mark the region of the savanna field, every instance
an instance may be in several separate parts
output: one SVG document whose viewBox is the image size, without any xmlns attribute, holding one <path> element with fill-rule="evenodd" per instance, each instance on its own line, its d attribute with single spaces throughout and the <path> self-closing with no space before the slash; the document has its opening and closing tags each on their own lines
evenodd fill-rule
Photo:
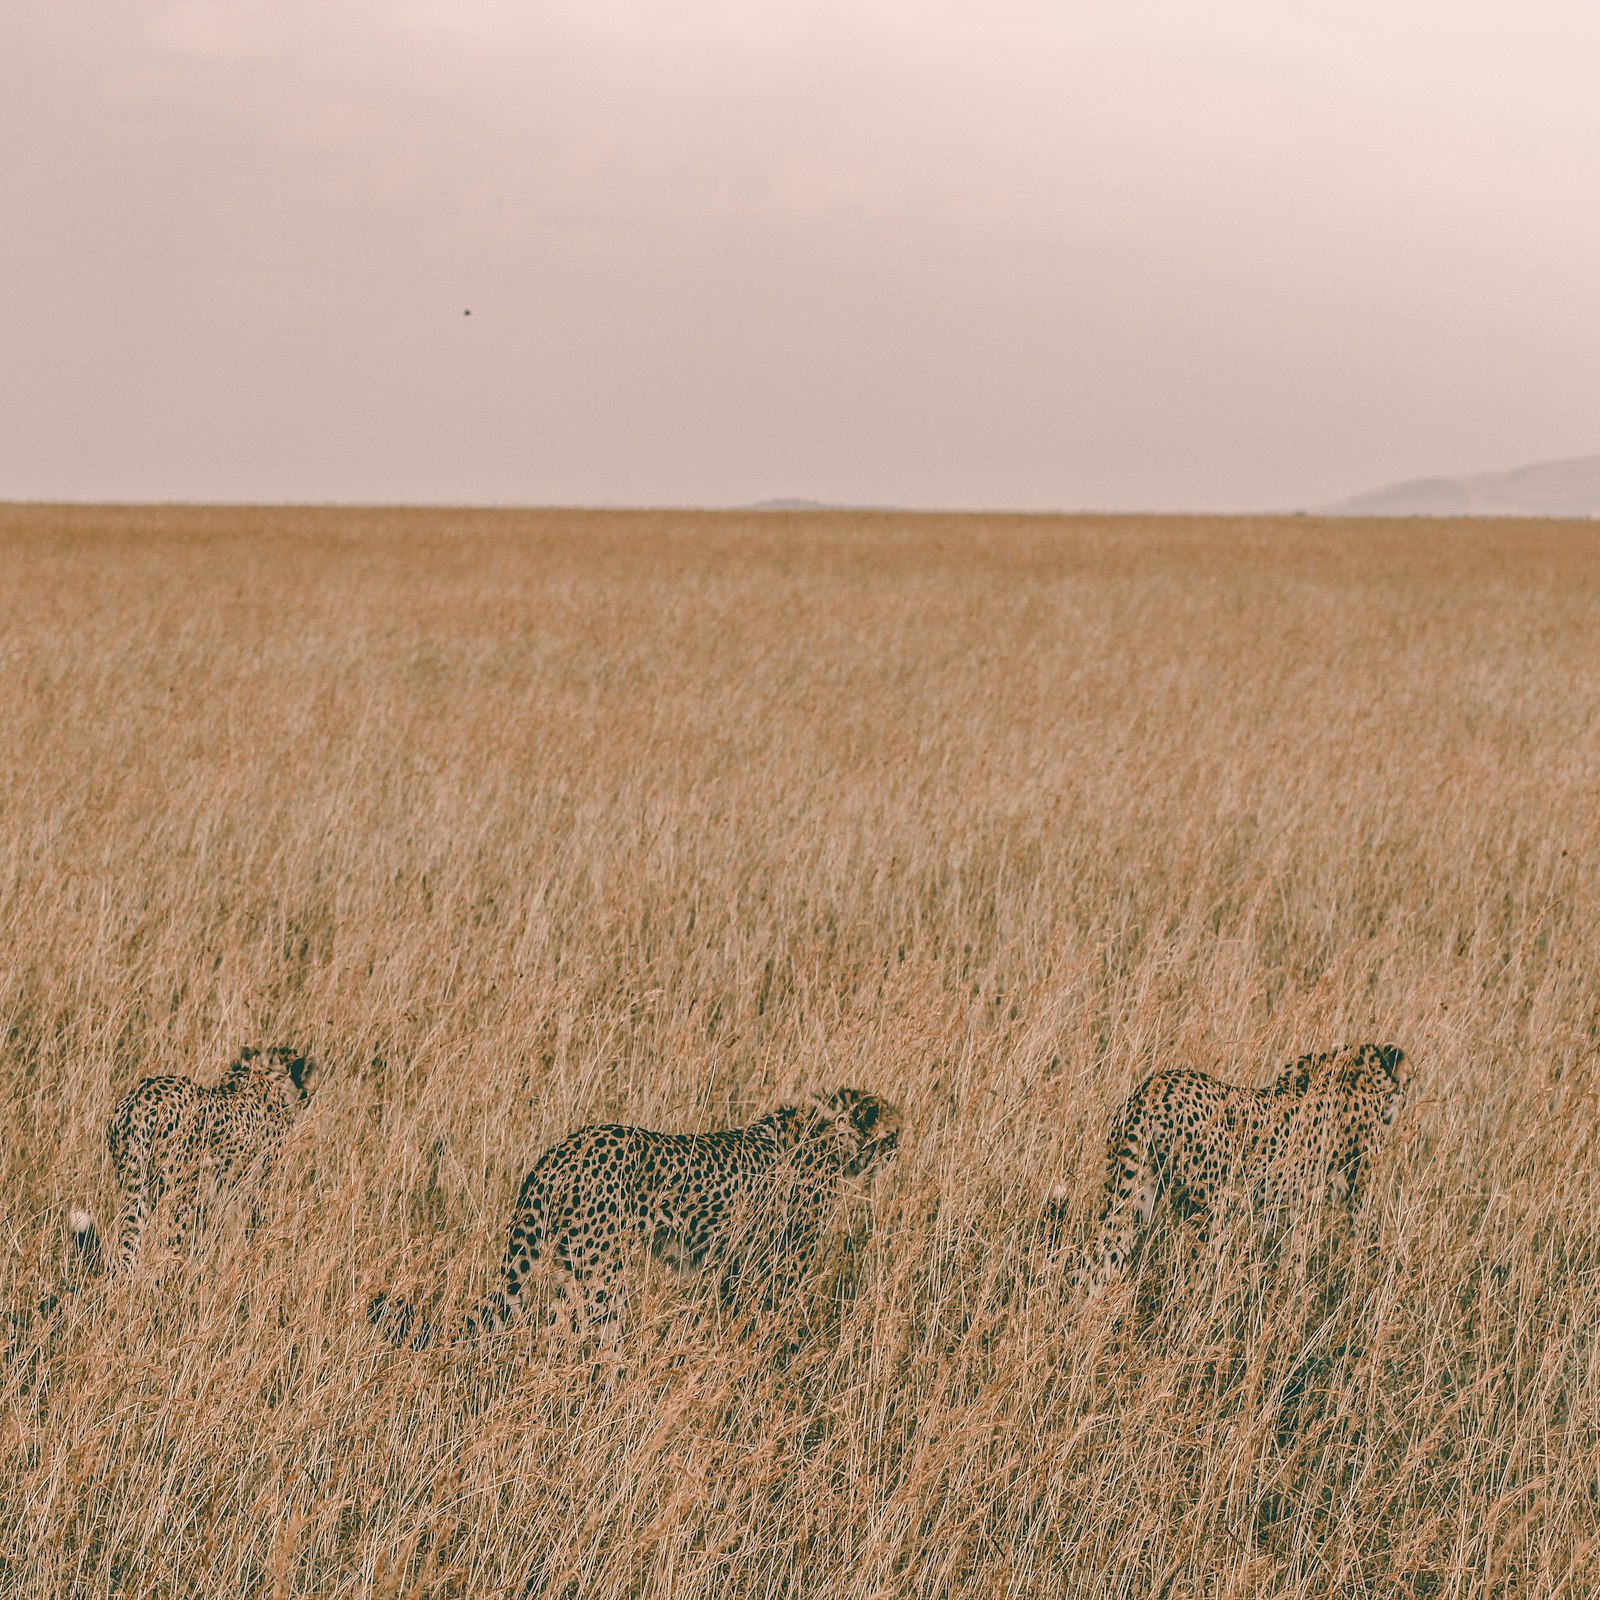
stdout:
<svg viewBox="0 0 1600 1600">
<path fill-rule="evenodd" d="M 0 1594 L 25 1596 L 1096 1597 L 1593 1596 L 1600 1588 L 1600 544 L 1592 525 L 876 515 L 142 509 L 0 507 Z M 712 1291 L 639 1261 L 627 1333 L 614 1360 L 546 1325 L 554 1284 L 517 1329 L 470 1347 L 391 1350 L 364 1320 L 369 1297 L 392 1288 L 447 1314 L 486 1289 L 520 1179 L 542 1148 L 587 1121 L 683 1130 L 740 1123 L 804 1092 L 849 1084 L 891 1097 L 906 1117 L 898 1162 L 841 1207 L 797 1347 L 732 1324 Z M 1237 1226 L 1196 1261 L 1165 1210 L 1122 1297 L 1083 1304 L 1068 1281 L 1097 1199 L 1107 1118 L 1139 1079 L 1184 1064 L 1258 1084 L 1299 1053 L 1371 1039 L 1404 1045 L 1418 1078 L 1353 1225 L 1334 1207 L 1292 1233 Z M 113 1101 L 145 1074 L 188 1071 L 209 1082 L 242 1043 L 296 1043 L 326 1067 L 250 1232 L 247 1204 L 112 1286 L 69 1270 L 66 1209 L 115 1210 L 103 1130 Z"/>
</svg>

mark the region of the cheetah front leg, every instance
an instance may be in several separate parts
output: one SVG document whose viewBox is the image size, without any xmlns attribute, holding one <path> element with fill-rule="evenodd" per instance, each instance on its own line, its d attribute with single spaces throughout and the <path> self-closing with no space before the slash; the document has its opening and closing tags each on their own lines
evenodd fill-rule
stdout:
<svg viewBox="0 0 1600 1600">
<path fill-rule="evenodd" d="M 759 1217 L 745 1225 L 742 1241 L 724 1243 L 719 1281 L 721 1303 L 742 1322 L 776 1315 L 785 1325 L 798 1325 L 797 1339 L 803 1335 L 808 1318 L 804 1294 L 814 1270 L 824 1220 L 820 1204 L 790 1196 L 785 1215 Z"/>
<path fill-rule="evenodd" d="M 776 1332 L 783 1338 L 781 1349 L 791 1355 L 800 1349 L 813 1330 L 813 1307 L 809 1292 L 816 1267 L 822 1230 L 819 1219 L 809 1218 L 801 1222 L 792 1222 L 778 1238 L 768 1268 L 767 1279 L 761 1299 L 763 1310 L 774 1315 Z"/>
<path fill-rule="evenodd" d="M 1358 1147 L 1348 1152 L 1335 1166 L 1330 1176 L 1329 1193 L 1332 1200 L 1342 1202 L 1352 1221 L 1364 1205 L 1368 1187 L 1368 1163 L 1364 1158 L 1364 1152 Z"/>
<path fill-rule="evenodd" d="M 1183 1199 L 1183 1235 L 1189 1269 L 1194 1270 L 1221 1259 L 1227 1230 L 1217 1226 L 1217 1200 L 1207 1190 L 1185 1192 Z"/>
<path fill-rule="evenodd" d="M 1125 1270 L 1137 1237 L 1151 1219 L 1160 1190 L 1160 1178 L 1146 1127 L 1137 1120 L 1115 1131 L 1108 1148 L 1108 1174 L 1096 1236 L 1079 1273 L 1079 1284 L 1094 1293 Z"/>
</svg>

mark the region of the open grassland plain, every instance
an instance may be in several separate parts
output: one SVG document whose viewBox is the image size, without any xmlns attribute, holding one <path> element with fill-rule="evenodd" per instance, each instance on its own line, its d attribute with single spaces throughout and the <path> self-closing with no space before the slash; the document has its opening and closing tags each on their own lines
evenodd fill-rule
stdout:
<svg viewBox="0 0 1600 1600">
<path fill-rule="evenodd" d="M 1600 533 L 1580 524 L 12 507 L 0 510 L 0 1337 L 0 1593 L 46 1596 L 1032 1597 L 1593 1596 L 1600 1573 Z M 520 1178 L 540 1150 L 585 1121 L 690 1129 L 743 1122 L 809 1087 L 885 1093 L 905 1110 L 899 1161 L 842 1210 L 797 1347 L 731 1325 L 712 1293 L 642 1262 L 616 1359 L 552 1333 L 542 1312 L 472 1348 L 388 1349 L 365 1323 L 367 1298 L 390 1288 L 449 1312 L 486 1287 Z M 1143 1075 L 1182 1064 L 1257 1083 L 1300 1052 L 1369 1039 L 1404 1045 L 1418 1078 L 1353 1227 L 1335 1210 L 1286 1235 L 1236 1228 L 1193 1264 L 1178 1222 L 1157 1225 L 1122 1298 L 1079 1305 L 1068 1282 L 1098 1191 L 1107 1118 Z M 153 1249 L 131 1282 L 64 1293 L 66 1208 L 113 1206 L 103 1130 L 113 1100 L 146 1073 L 214 1074 L 244 1042 L 297 1044 L 327 1069 L 249 1232 L 237 1205 L 181 1253 Z M 1072 1193 L 1063 1228 L 1045 1216 L 1055 1184 Z"/>
</svg>

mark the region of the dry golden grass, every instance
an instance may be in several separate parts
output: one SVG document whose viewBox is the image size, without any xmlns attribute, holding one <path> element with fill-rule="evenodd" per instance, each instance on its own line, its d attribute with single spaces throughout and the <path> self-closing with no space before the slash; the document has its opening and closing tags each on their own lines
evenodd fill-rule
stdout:
<svg viewBox="0 0 1600 1600">
<path fill-rule="evenodd" d="M 1596 1050 L 1600 1040 L 1600 537 L 1588 526 L 878 516 L 0 509 L 0 928 L 3 932 L 2 1308 L 16 1316 L 0 1368 L 0 1592 L 24 1595 L 1081 1596 L 1591 1596 L 1600 1586 L 1600 1228 Z M 746 1119 L 804 1088 L 847 1082 L 898 1098 L 908 1122 L 898 1167 L 842 1218 L 813 1336 L 791 1357 L 724 1327 L 713 1304 L 644 1265 L 619 1367 L 530 1324 L 474 1350 L 388 1351 L 362 1320 L 367 1295 L 389 1285 L 458 1303 L 485 1285 L 517 1182 L 541 1147 L 590 1119 L 688 1129 Z M 1370 1037 L 1404 1044 L 1421 1080 L 1353 1232 L 1333 1216 L 1276 1243 L 1241 1235 L 1191 1270 L 1172 1227 L 1156 1230 L 1128 1316 L 1078 1307 L 1039 1215 L 1054 1182 L 1092 1205 L 1106 1114 L 1140 1075 L 1183 1062 L 1255 1080 L 1295 1053 Z M 215 1070 L 244 1041 L 301 1043 L 330 1064 L 253 1239 L 228 1218 L 189 1256 L 30 1314 L 62 1280 L 67 1205 L 111 1206 L 102 1130 L 112 1099 L 144 1073 Z"/>
</svg>

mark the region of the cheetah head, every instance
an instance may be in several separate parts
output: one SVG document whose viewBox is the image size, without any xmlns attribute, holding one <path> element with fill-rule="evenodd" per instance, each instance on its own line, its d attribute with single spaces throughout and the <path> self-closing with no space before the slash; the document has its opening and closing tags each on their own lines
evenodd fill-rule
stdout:
<svg viewBox="0 0 1600 1600">
<path fill-rule="evenodd" d="M 813 1098 L 811 1105 L 824 1121 L 830 1136 L 837 1141 L 843 1163 L 843 1176 L 854 1177 L 870 1173 L 892 1159 L 896 1151 L 901 1118 L 898 1108 L 877 1096 L 852 1088 L 842 1088 L 829 1095 Z"/>
<path fill-rule="evenodd" d="M 230 1073 L 246 1072 L 287 1079 L 302 1106 L 309 1099 L 314 1080 L 318 1075 L 317 1065 L 312 1059 L 291 1048 L 278 1046 L 263 1050 L 252 1047 L 241 1049 Z"/>
<path fill-rule="evenodd" d="M 1369 1047 L 1375 1054 L 1387 1081 L 1379 1085 L 1384 1097 L 1381 1115 L 1385 1126 L 1392 1125 L 1401 1110 L 1410 1091 L 1414 1071 L 1400 1047 L 1385 1045 Z"/>
<path fill-rule="evenodd" d="M 1346 1086 L 1355 1095 L 1363 1095 L 1376 1105 L 1379 1119 L 1386 1128 L 1394 1123 L 1404 1105 L 1411 1082 L 1412 1070 L 1402 1050 L 1396 1046 L 1369 1044 L 1358 1047 L 1352 1054 L 1354 1058 L 1344 1075 Z"/>
</svg>

